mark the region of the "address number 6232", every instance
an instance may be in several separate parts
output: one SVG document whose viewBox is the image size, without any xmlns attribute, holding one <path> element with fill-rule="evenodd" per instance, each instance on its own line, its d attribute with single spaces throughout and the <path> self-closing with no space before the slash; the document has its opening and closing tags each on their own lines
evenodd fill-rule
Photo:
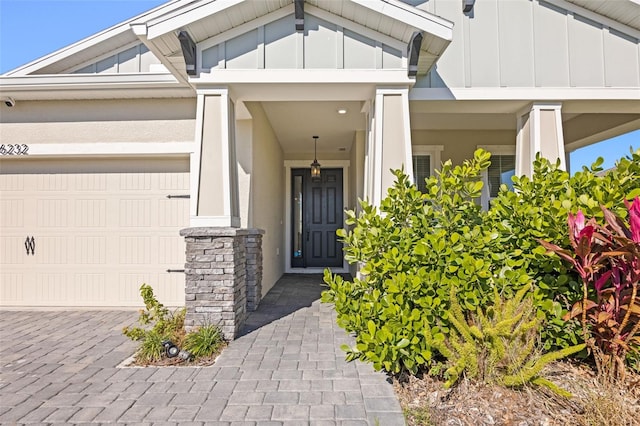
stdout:
<svg viewBox="0 0 640 426">
<path fill-rule="evenodd" d="M 25 144 L 0 144 L 0 155 L 28 155 L 29 150 L 29 146 Z"/>
</svg>

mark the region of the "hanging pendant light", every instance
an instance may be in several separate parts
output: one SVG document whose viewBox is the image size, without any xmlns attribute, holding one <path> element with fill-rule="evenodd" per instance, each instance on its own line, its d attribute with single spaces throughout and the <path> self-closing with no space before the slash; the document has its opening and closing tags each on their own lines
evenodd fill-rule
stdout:
<svg viewBox="0 0 640 426">
<path fill-rule="evenodd" d="M 312 182 L 320 182 L 321 178 L 320 174 L 321 166 L 319 162 L 317 160 L 317 142 L 318 136 L 313 136 L 314 142 L 314 160 L 312 164 L 311 162 L 311 176 Z"/>
</svg>

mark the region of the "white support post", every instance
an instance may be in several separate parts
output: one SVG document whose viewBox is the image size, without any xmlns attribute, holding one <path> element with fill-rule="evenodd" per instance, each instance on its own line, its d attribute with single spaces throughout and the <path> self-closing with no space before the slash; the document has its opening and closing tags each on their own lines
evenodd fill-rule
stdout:
<svg viewBox="0 0 640 426">
<path fill-rule="evenodd" d="M 560 160 L 560 168 L 566 171 L 566 164 L 561 109 L 562 103 L 533 103 L 530 107 L 518 114 L 517 121 L 516 160 L 516 175 L 532 176 L 533 172 L 533 163 L 537 153 L 553 162 Z"/>
<path fill-rule="evenodd" d="M 368 154 L 369 160 L 366 165 L 370 166 L 366 177 L 371 180 L 364 186 L 370 189 L 367 193 L 373 205 L 379 206 L 387 191 L 393 185 L 394 179 L 389 170 L 403 168 L 406 174 L 413 180 L 411 136 L 409 109 L 408 87 L 400 88 L 377 88 L 373 108 L 373 116 L 369 123 L 372 128 L 368 140 Z"/>
<path fill-rule="evenodd" d="M 240 227 L 239 213 L 237 165 L 235 150 L 235 124 L 234 107 L 227 88 L 199 90 L 197 96 L 196 141 L 196 149 L 191 161 L 191 227 L 211 226 L 218 227 Z"/>
</svg>

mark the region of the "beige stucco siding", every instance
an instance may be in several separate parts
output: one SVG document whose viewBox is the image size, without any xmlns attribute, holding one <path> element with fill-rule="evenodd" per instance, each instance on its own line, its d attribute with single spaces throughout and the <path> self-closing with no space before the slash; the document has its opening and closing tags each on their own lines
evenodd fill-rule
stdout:
<svg viewBox="0 0 640 426">
<path fill-rule="evenodd" d="M 418 7 L 454 22 L 453 40 L 438 62 L 436 68 L 427 76 L 418 79 L 416 87 L 639 87 L 640 83 L 640 44 L 637 33 L 624 27 L 612 28 L 595 21 L 598 16 L 585 17 L 578 13 L 537 0 L 529 1 L 504 1 L 490 0 L 476 1 L 472 15 L 468 16 L 462 13 L 459 2 L 448 0 L 434 0 L 420 3 Z"/>
<path fill-rule="evenodd" d="M 41 144 L 56 143 L 161 142 L 190 142 L 194 140 L 195 118 L 195 99 L 151 99 L 149 100 L 107 100 L 85 101 L 26 101 L 17 103 L 13 109 L 5 108 L 0 118 L 0 139 L 12 143 Z"/>
<path fill-rule="evenodd" d="M 262 107 L 259 103 L 247 103 L 246 105 L 252 117 L 253 127 L 253 153 L 251 187 L 252 192 L 249 213 L 252 218 L 253 227 L 265 230 L 262 246 L 263 252 L 263 272 L 262 291 L 263 297 L 269 291 L 284 272 L 284 195 L 285 182 L 282 150 L 273 130 L 270 125 Z"/>
</svg>

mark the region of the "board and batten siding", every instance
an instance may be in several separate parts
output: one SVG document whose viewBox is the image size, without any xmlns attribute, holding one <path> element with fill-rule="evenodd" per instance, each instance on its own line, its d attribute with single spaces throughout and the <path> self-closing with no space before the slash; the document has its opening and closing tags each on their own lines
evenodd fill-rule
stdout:
<svg viewBox="0 0 640 426">
<path fill-rule="evenodd" d="M 204 42 L 201 57 L 201 67 L 204 72 L 215 69 L 397 69 L 403 66 L 403 53 L 398 47 L 370 38 L 373 34 L 364 35 L 309 14 L 305 14 L 305 30 L 302 37 L 295 30 L 295 17 L 291 15 L 278 19 L 230 39 L 211 46 Z"/>
<path fill-rule="evenodd" d="M 508 1 L 488 0 L 476 1 L 472 14 L 468 16 L 462 13 L 460 1 L 442 0 L 432 0 L 418 6 L 428 11 L 454 22 L 453 41 L 444 53 L 437 65 L 428 75 L 418 79 L 415 87 L 640 87 L 640 42 L 635 34 L 627 34 L 579 14 L 540 0 L 516 0 Z"/>
<path fill-rule="evenodd" d="M 139 43 L 140 44 L 130 45 L 118 51 L 101 56 L 98 60 L 91 61 L 66 71 L 66 73 L 83 74 L 123 74 L 138 73 L 161 72 L 168 72 L 157 57 L 143 44 Z"/>
</svg>

